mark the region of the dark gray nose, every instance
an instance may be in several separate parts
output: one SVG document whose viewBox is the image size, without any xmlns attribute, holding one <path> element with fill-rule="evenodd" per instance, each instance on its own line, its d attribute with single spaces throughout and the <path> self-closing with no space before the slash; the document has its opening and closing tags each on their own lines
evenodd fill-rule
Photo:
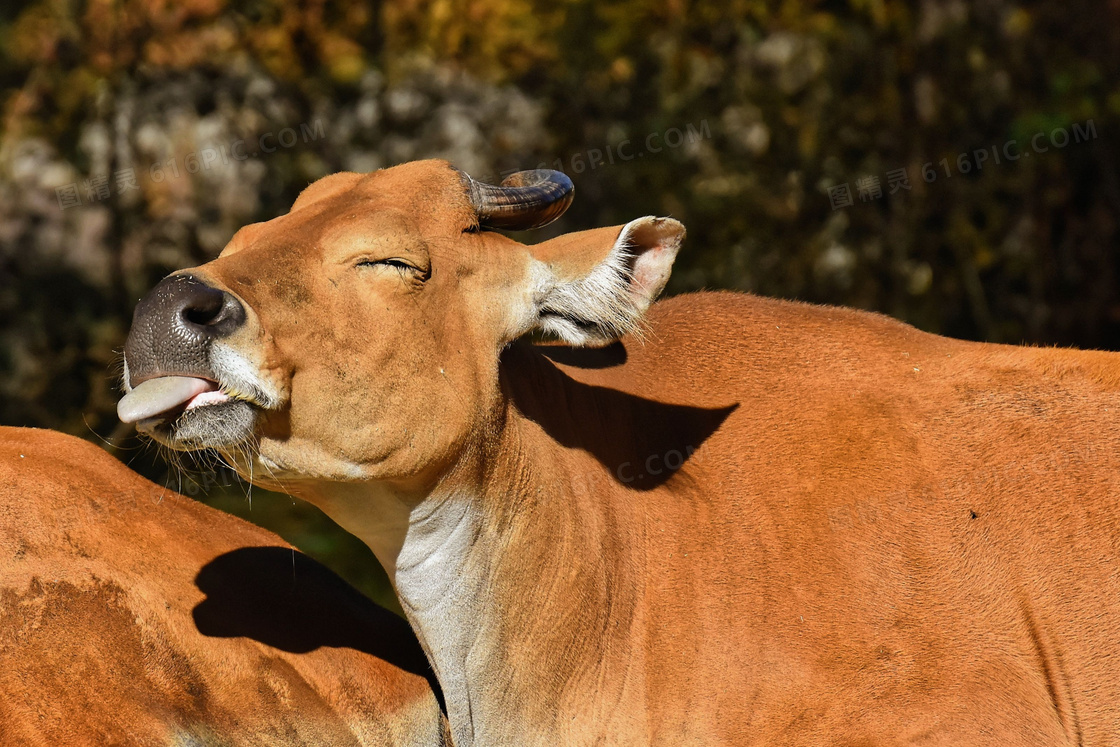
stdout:
<svg viewBox="0 0 1120 747">
<path fill-rule="evenodd" d="M 164 279 L 141 300 L 134 311 L 133 323 L 125 345 L 125 357 L 131 387 L 147 379 L 170 375 L 214 379 L 209 363 L 209 349 L 212 341 L 230 335 L 245 322 L 245 311 L 240 302 L 230 294 L 206 284 L 191 275 L 175 275 Z"/>
</svg>

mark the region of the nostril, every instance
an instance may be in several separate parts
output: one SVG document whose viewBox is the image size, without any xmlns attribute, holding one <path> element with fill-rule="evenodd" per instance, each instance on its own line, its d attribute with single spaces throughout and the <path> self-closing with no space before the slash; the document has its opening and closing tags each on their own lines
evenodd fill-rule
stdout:
<svg viewBox="0 0 1120 747">
<path fill-rule="evenodd" d="M 181 314 L 182 319 L 188 323 L 200 326 L 209 326 L 218 321 L 223 309 L 223 301 L 222 294 L 218 293 L 216 299 L 209 299 L 214 302 L 200 303 L 196 301 L 182 309 Z"/>
<path fill-rule="evenodd" d="M 239 301 L 231 294 L 205 284 L 190 276 L 180 276 L 178 283 L 168 298 L 181 326 L 206 337 L 223 336 L 230 334 L 244 322 L 245 316 L 244 310 Z"/>
</svg>

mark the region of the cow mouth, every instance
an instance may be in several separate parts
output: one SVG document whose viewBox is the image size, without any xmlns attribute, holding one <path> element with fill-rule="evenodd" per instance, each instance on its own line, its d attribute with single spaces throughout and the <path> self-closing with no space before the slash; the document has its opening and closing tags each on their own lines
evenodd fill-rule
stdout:
<svg viewBox="0 0 1120 747">
<path fill-rule="evenodd" d="M 118 415 L 123 422 L 135 424 L 138 431 L 176 450 L 187 450 L 229 447 L 243 443 L 252 437 L 259 405 L 228 390 L 212 379 L 189 376 L 161 376 L 145 380 L 132 388 L 118 403 Z"/>
</svg>

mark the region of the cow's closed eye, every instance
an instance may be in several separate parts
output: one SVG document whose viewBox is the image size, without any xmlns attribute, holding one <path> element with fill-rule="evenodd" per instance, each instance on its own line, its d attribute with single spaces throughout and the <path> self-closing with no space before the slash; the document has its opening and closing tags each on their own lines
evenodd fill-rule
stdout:
<svg viewBox="0 0 1120 747">
<path fill-rule="evenodd" d="M 364 259 L 355 263 L 355 267 L 380 267 L 393 268 L 403 275 L 406 275 L 412 278 L 422 280 L 426 280 L 431 272 L 428 269 L 422 268 L 408 260 L 400 258 L 386 258 L 382 259 Z"/>
<path fill-rule="evenodd" d="M 418 271 L 419 268 L 403 259 L 395 258 L 387 258 L 385 259 L 365 259 L 357 262 L 356 266 L 366 267 L 373 266 L 388 266 L 397 268 L 403 270 Z"/>
</svg>

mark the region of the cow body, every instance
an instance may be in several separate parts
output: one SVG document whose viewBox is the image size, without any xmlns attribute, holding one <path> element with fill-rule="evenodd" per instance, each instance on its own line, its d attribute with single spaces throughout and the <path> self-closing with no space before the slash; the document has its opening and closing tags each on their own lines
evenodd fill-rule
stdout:
<svg viewBox="0 0 1120 747">
<path fill-rule="evenodd" d="M 1109 744 L 1120 735 L 1120 569 L 1115 455 L 1120 452 L 1120 355 L 972 344 L 936 337 L 876 315 L 726 294 L 674 298 L 651 308 L 646 344 L 624 339 L 624 351 L 570 360 L 546 348 L 516 347 L 503 358 L 503 375 L 511 393 L 510 438 L 487 490 L 477 497 L 475 543 L 448 587 L 479 589 L 458 619 L 474 616 L 474 638 L 461 649 L 478 744 L 547 743 L 551 734 L 565 734 L 564 743 L 959 745 Z"/>
<path fill-rule="evenodd" d="M 440 681 L 457 746 L 563 744 L 990 745 L 994 747 L 1110 743 L 1120 732 L 1120 610 L 1114 456 L 1120 443 L 1120 355 L 985 345 L 942 339 L 877 315 L 727 294 L 694 294 L 650 305 L 664 285 L 685 231 L 675 220 L 650 217 L 525 245 L 486 228 L 537 227 L 571 196 L 571 183 L 553 172 L 516 173 L 500 186 L 480 186 L 442 162 L 419 162 L 364 175 L 338 174 L 309 187 L 286 216 L 242 229 L 216 261 L 168 277 L 139 305 L 128 344 L 122 417 L 173 449 L 218 448 L 246 477 L 313 502 L 368 544 L 383 564 Z M 533 332 L 558 336 L 565 346 L 534 346 L 525 340 Z"/>
<path fill-rule="evenodd" d="M 439 705 L 423 674 L 424 661 L 403 621 L 369 602 L 323 568 L 267 532 L 146 481 L 91 444 L 50 431 L 0 428 L 0 744 L 20 747 L 69 745 L 439 745 L 442 729 Z"/>
</svg>

